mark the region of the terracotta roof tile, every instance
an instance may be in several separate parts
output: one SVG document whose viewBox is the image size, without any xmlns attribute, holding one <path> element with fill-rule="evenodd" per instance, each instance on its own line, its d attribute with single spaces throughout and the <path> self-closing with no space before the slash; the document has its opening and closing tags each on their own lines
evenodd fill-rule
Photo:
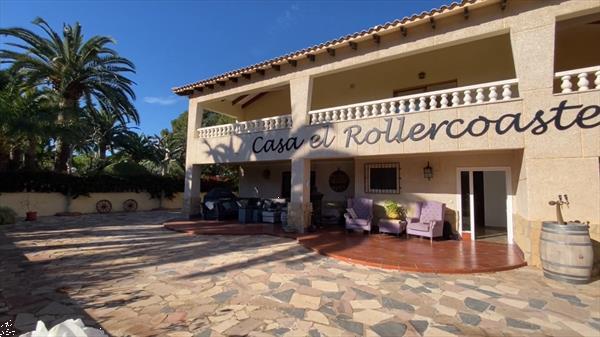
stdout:
<svg viewBox="0 0 600 337">
<path fill-rule="evenodd" d="M 475 3 L 485 2 L 490 0 L 461 0 L 460 2 L 456 2 L 416 14 L 379 25 L 335 39 L 293 52 L 255 64 L 203 80 L 196 82 L 173 88 L 172 91 L 179 95 L 188 95 L 194 89 L 198 89 L 203 87 L 207 84 L 214 84 L 218 81 L 228 80 L 231 77 L 236 77 L 245 74 L 251 73 L 258 69 L 265 69 L 275 64 L 280 64 L 314 52 L 320 52 L 347 42 L 385 31 L 397 28 L 402 25 L 419 21 L 426 18 Z"/>
</svg>

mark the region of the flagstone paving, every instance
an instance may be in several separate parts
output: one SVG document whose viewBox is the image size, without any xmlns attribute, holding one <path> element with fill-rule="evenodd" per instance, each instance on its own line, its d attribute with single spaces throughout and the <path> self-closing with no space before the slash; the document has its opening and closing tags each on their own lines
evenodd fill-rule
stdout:
<svg viewBox="0 0 600 337">
<path fill-rule="evenodd" d="M 354 265 L 319 255 L 302 247 L 292 240 L 268 236 L 193 236 L 164 230 L 160 224 L 166 219 L 181 216 L 171 212 L 140 212 L 76 217 L 46 217 L 35 223 L 21 223 L 0 228 L 0 326 L 7 321 L 21 331 L 31 329 L 39 318 L 52 325 L 67 318 L 81 317 L 86 324 L 102 328 L 114 336 L 180 336 L 184 337 L 245 336 L 520 336 L 600 336 L 600 280 L 587 285 L 567 285 L 543 278 L 540 271 L 530 267 L 490 274 L 444 275 L 399 272 Z"/>
</svg>

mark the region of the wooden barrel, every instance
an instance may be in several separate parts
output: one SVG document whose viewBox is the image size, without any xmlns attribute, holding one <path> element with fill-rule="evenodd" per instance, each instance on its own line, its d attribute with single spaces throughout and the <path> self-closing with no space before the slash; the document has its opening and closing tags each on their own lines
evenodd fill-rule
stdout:
<svg viewBox="0 0 600 337">
<path fill-rule="evenodd" d="M 542 222 L 540 249 L 540 255 L 545 276 L 549 278 L 570 283 L 580 284 L 589 282 L 591 275 L 593 264 L 593 250 L 591 240 L 589 234 L 589 226 L 584 224 L 576 223 L 570 223 L 566 225 L 561 225 L 555 222 Z"/>
</svg>

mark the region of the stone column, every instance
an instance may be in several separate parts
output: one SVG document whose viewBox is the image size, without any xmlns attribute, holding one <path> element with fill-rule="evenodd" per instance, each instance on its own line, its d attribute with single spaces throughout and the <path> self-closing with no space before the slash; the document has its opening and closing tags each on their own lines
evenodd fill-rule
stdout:
<svg viewBox="0 0 600 337">
<path fill-rule="evenodd" d="M 291 164 L 291 199 L 288 208 L 288 223 L 295 225 L 298 232 L 304 232 L 306 228 L 310 225 L 310 160 L 305 158 L 306 154 L 305 149 L 292 153 Z M 291 113 L 293 125 L 291 131 L 292 136 L 298 134 L 300 130 L 308 124 L 308 113 L 310 106 L 312 91 L 312 79 L 307 76 L 291 79 L 290 82 Z"/>
<path fill-rule="evenodd" d="M 298 232 L 303 233 L 310 224 L 311 214 L 310 191 L 310 159 L 293 159 L 291 167 L 291 200 L 288 206 L 288 222 L 296 227 Z"/>
<path fill-rule="evenodd" d="M 198 142 L 197 129 L 200 127 L 204 111 L 194 99 L 190 99 L 189 103 L 188 114 L 187 146 L 186 151 L 186 165 L 185 180 L 184 197 L 183 212 L 189 217 L 200 214 L 201 210 L 201 196 L 200 192 L 201 176 L 201 165 L 195 163 L 195 155 L 196 143 Z"/>
</svg>

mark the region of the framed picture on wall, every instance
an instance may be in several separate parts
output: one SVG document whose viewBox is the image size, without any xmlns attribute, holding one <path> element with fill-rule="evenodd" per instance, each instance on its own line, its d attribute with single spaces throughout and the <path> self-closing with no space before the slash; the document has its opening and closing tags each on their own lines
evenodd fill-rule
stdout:
<svg viewBox="0 0 600 337">
<path fill-rule="evenodd" d="M 386 194 L 395 194 L 400 193 L 401 188 L 400 185 L 400 167 L 399 163 L 372 163 L 368 164 L 365 164 L 365 193 Z"/>
</svg>

